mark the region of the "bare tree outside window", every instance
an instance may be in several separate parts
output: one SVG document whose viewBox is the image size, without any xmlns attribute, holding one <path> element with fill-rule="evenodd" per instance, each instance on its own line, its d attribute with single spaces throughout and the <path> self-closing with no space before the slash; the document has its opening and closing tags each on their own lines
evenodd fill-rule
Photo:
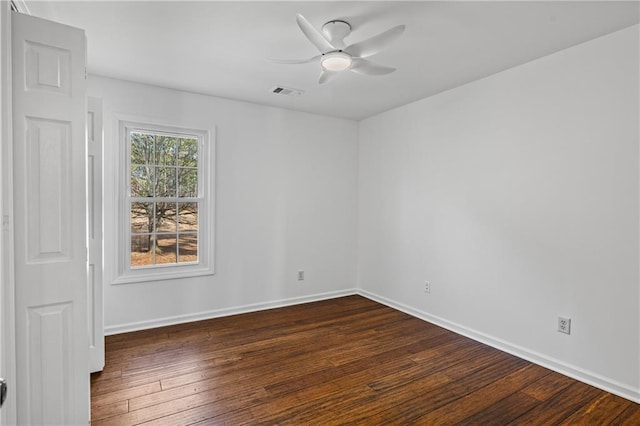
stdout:
<svg viewBox="0 0 640 426">
<path fill-rule="evenodd" d="M 176 135 L 134 131 L 129 134 L 130 158 L 131 268 L 181 263 L 198 262 L 198 207 L 200 201 L 198 197 L 198 138 L 185 135 Z"/>
</svg>

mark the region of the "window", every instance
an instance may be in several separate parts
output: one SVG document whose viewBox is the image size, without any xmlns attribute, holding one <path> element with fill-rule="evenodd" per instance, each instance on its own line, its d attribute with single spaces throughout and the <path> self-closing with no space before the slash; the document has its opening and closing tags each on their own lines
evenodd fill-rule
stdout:
<svg viewBox="0 0 640 426">
<path fill-rule="evenodd" d="M 213 274 L 212 249 L 212 184 L 213 151 L 209 139 L 209 132 L 132 122 L 120 121 L 120 134 L 124 147 L 124 171 L 121 167 L 121 220 L 119 225 L 121 229 L 119 276 L 115 283 Z"/>
</svg>

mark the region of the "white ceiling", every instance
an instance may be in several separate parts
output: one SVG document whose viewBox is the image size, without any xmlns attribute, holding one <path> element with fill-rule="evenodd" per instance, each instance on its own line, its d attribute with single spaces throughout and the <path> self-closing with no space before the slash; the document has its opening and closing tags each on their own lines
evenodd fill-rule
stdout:
<svg viewBox="0 0 640 426">
<path fill-rule="evenodd" d="M 399 2 L 391 1 L 361 2 L 225 2 L 111 1 L 25 2 L 33 15 L 85 29 L 88 41 L 88 73 L 224 97 L 358 120 L 478 79 L 639 22 L 639 2 L 576 2 L 506 1 L 490 2 Z M 320 64 L 283 65 L 267 62 L 267 58 L 308 58 L 318 53 L 298 28 L 295 18 L 301 12 L 317 29 L 328 20 L 343 19 L 353 26 L 352 34 L 345 40 L 347 44 L 365 39 L 399 24 L 407 24 L 403 36 L 378 55 L 369 58 L 379 63 L 399 68 L 394 74 L 375 77 L 346 72 L 324 85 L 317 84 Z M 277 85 L 304 90 L 303 96 L 293 97 L 271 94 L 270 89 Z"/>
</svg>

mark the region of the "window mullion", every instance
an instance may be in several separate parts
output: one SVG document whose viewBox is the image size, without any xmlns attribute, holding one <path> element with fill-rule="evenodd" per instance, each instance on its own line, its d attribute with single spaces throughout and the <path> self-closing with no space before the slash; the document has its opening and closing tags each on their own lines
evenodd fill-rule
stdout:
<svg viewBox="0 0 640 426">
<path fill-rule="evenodd" d="M 152 261 L 151 265 L 155 265 L 157 264 L 156 260 L 157 242 L 157 223 L 156 219 L 157 213 L 156 209 L 158 204 L 154 202 L 153 205 L 153 223 L 151 237 L 153 244 L 151 248 L 152 252 Z"/>
<path fill-rule="evenodd" d="M 179 263 L 180 257 L 179 258 L 180 248 L 180 237 L 179 239 L 180 233 L 179 212 L 179 206 L 178 202 L 176 202 L 175 207 L 175 223 L 176 227 L 175 231 L 176 245 L 176 262 Z"/>
<path fill-rule="evenodd" d="M 204 201 L 204 198 L 188 197 L 133 197 L 129 197 L 129 202 L 167 202 L 172 203 L 170 202 L 193 203 L 200 203 Z"/>
</svg>

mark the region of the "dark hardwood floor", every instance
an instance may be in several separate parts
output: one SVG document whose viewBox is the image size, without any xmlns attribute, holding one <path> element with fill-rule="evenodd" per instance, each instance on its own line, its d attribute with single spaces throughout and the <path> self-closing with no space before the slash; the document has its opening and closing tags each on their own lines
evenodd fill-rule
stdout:
<svg viewBox="0 0 640 426">
<path fill-rule="evenodd" d="M 383 424 L 556 425 L 561 424 L 640 425 L 640 405 L 600 390 L 374 302 L 357 295 L 337 299 L 106 337 L 106 366 L 103 372 L 92 376 L 92 425 L 283 424 Z"/>
</svg>

